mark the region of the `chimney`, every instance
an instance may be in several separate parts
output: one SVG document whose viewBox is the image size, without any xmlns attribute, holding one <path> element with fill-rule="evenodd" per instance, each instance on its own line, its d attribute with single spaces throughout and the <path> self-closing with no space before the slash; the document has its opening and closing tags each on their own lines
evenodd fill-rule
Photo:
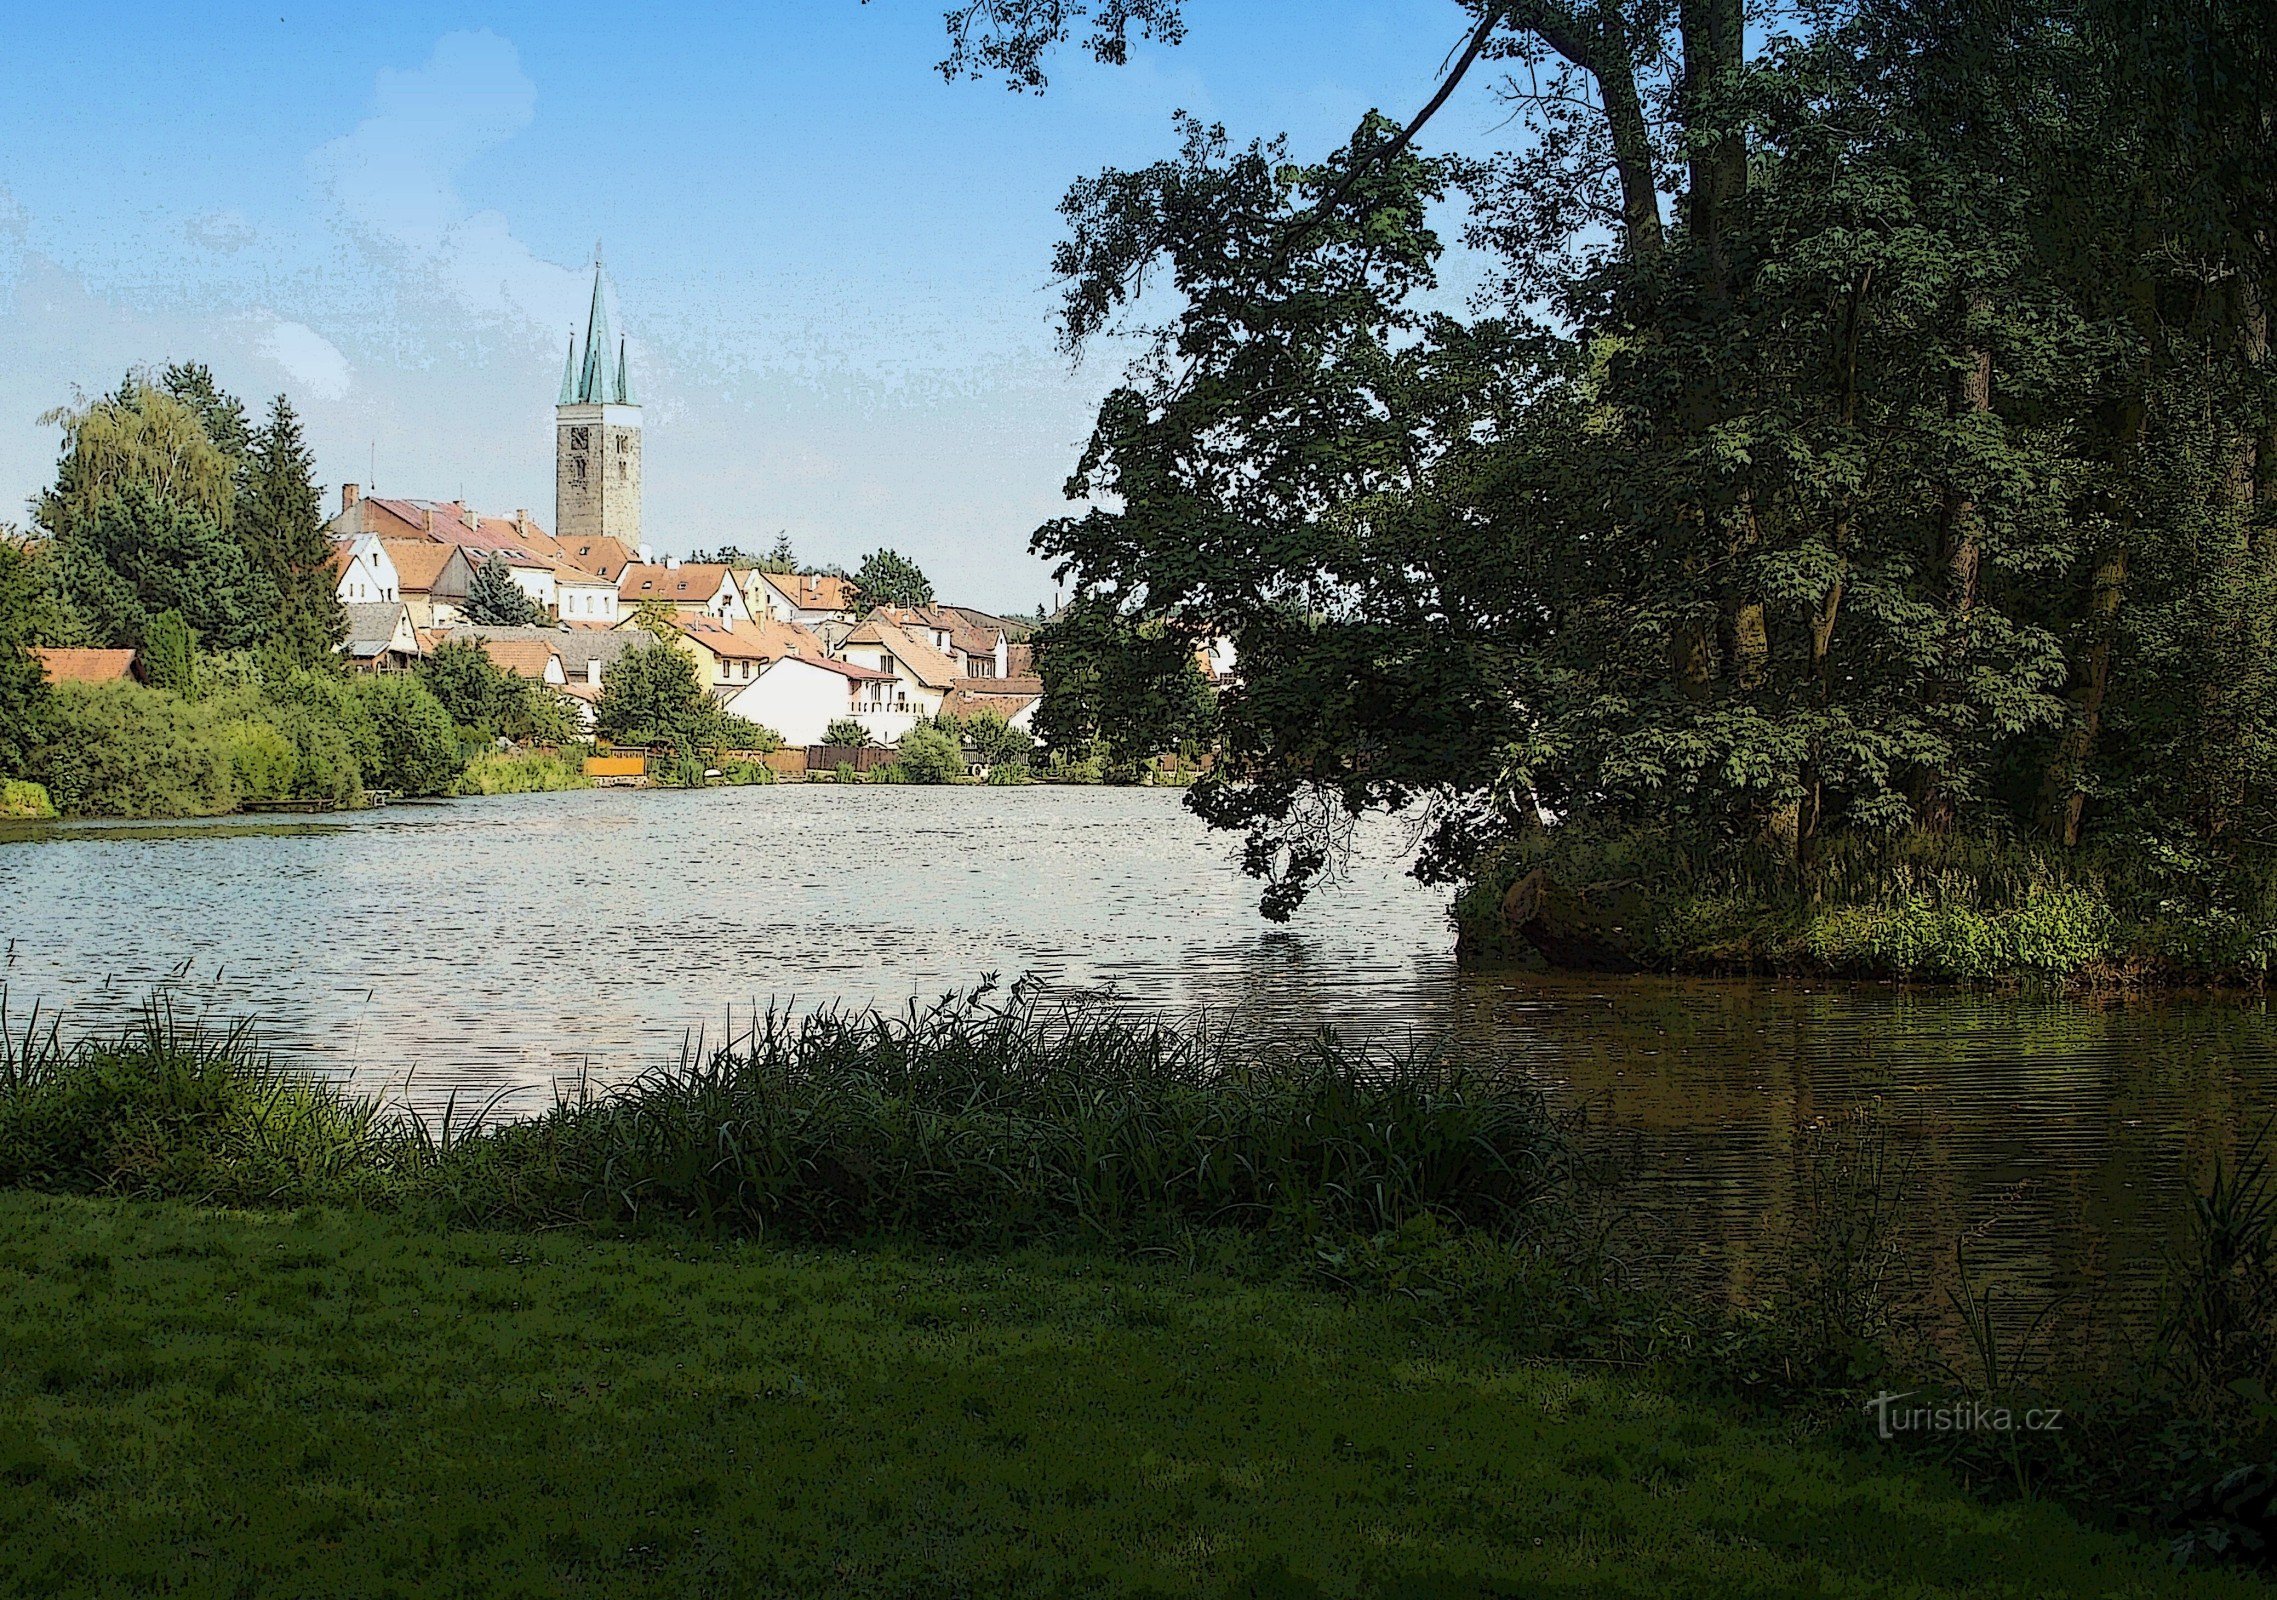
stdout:
<svg viewBox="0 0 2277 1600">
<path fill-rule="evenodd" d="M 465 512 L 462 518 L 471 531 L 479 531 L 482 519 L 479 514 L 471 512 Z"/>
<path fill-rule="evenodd" d="M 528 514 L 525 508 L 517 508 L 514 514 L 513 522 L 517 532 L 526 532 L 528 521 Z"/>
<path fill-rule="evenodd" d="M 434 515 L 432 507 L 424 507 L 421 512 L 422 524 L 422 531 L 431 534 L 433 530 Z"/>
<path fill-rule="evenodd" d="M 348 482 L 341 485 L 341 510 L 344 512 L 356 506 L 360 498 L 361 490 L 359 483 Z"/>
<path fill-rule="evenodd" d="M 588 659 L 585 671 L 585 680 L 588 686 L 596 688 L 601 687 L 602 673 L 601 663 L 597 656 Z"/>
</svg>

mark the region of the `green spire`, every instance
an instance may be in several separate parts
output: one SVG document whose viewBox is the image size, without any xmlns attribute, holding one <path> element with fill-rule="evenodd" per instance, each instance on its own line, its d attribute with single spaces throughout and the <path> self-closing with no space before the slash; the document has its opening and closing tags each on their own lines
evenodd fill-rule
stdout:
<svg viewBox="0 0 2277 1600">
<path fill-rule="evenodd" d="M 565 365 L 558 403 L 564 405 L 573 403 L 576 372 L 576 338 L 573 330 L 568 339 L 568 347 L 565 357 Z"/>
<path fill-rule="evenodd" d="M 609 326 L 605 300 L 605 280 L 597 244 L 594 265 L 595 274 L 586 333 L 584 362 L 576 397 L 579 403 L 608 403 L 614 396 L 608 368 L 608 349 L 613 340 Z"/>
<path fill-rule="evenodd" d="M 616 401 L 621 404 L 632 404 L 633 400 L 629 382 L 625 345 L 625 341 L 620 335 L 616 379 Z"/>
</svg>

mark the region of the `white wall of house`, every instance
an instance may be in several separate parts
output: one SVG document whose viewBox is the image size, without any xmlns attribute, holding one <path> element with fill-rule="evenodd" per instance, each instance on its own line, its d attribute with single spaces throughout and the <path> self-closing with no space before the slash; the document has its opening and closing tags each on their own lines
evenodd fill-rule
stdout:
<svg viewBox="0 0 2277 1600">
<path fill-rule="evenodd" d="M 400 599 L 398 574 L 379 539 L 370 535 L 360 535 L 352 541 L 349 557 L 336 590 L 337 599 L 344 604 L 386 603 Z"/>
<path fill-rule="evenodd" d="M 618 597 L 614 584 L 589 584 L 561 581 L 556 584 L 559 608 L 557 614 L 561 620 L 596 621 L 613 625 L 619 620 Z"/>
<path fill-rule="evenodd" d="M 556 584 L 554 572 L 544 567 L 509 564 L 508 571 L 513 581 L 544 614 L 553 615 L 556 603 Z"/>
<path fill-rule="evenodd" d="M 911 720 L 920 715 L 928 717 L 937 714 L 945 697 L 946 689 L 927 686 L 885 646 L 878 644 L 849 644 L 840 648 L 839 656 L 851 664 L 894 674 L 893 683 L 866 685 L 865 698 L 878 703 L 881 714 L 890 710 L 905 710 Z M 898 733 L 891 741 L 881 737 L 880 743 L 898 742 Z"/>
<path fill-rule="evenodd" d="M 725 703 L 728 713 L 749 719 L 780 734 L 787 745 L 802 746 L 821 742 L 829 723 L 852 714 L 857 684 L 843 675 L 797 657 L 784 657 L 768 665 L 754 680 Z"/>
</svg>

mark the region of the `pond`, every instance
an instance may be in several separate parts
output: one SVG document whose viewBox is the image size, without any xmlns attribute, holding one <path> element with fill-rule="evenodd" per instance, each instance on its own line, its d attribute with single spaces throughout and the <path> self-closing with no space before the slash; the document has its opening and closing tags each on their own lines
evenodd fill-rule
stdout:
<svg viewBox="0 0 2277 1600">
<path fill-rule="evenodd" d="M 583 1077 L 597 1086 L 677 1057 L 690 1038 L 717 1038 L 766 1004 L 903 1003 L 996 975 L 1066 988 L 1111 986 L 1135 1005 L 1174 1014 L 1205 1010 L 1284 1038 L 1326 1027 L 1391 1044 L 1442 1035 L 1535 1081 L 1635 1173 L 1633 1199 L 1660 1221 L 1656 1247 L 1742 1292 L 1804 1203 L 1828 1140 L 1886 1139 L 1907 1174 L 1903 1231 L 1927 1295 L 1951 1286 L 1954 1242 L 2017 1309 L 2063 1297 L 2094 1315 L 2144 1305 L 2195 1180 L 2277 1107 L 2277 1032 L 2261 999 L 2083 999 L 1833 985 L 1559 978 L 1458 972 L 1444 895 L 1404 877 L 1397 825 L 1371 830 L 1357 868 L 1278 929 L 1257 918 L 1254 886 L 1169 790 L 787 786 L 688 792 L 606 790 L 472 800 L 322 818 L 19 827 L 0 837 L 0 927 L 9 1008 L 18 1026 L 34 1001 L 78 1030 L 117 1024 L 159 992 L 192 1017 L 254 1020 L 279 1057 L 432 1108 L 447 1100 L 528 1110 Z"/>
</svg>

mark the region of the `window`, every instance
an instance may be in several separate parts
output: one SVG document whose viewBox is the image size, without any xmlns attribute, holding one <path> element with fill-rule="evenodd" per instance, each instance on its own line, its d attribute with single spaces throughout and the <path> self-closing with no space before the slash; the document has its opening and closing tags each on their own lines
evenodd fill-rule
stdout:
<svg viewBox="0 0 2277 1600">
<path fill-rule="evenodd" d="M 590 428 L 583 426 L 573 426 L 570 431 L 570 445 L 573 452 L 584 452 L 590 450 Z"/>
<path fill-rule="evenodd" d="M 587 459 L 582 455 L 573 455 L 571 459 L 572 476 L 575 482 L 582 484 L 587 480 Z"/>
</svg>

